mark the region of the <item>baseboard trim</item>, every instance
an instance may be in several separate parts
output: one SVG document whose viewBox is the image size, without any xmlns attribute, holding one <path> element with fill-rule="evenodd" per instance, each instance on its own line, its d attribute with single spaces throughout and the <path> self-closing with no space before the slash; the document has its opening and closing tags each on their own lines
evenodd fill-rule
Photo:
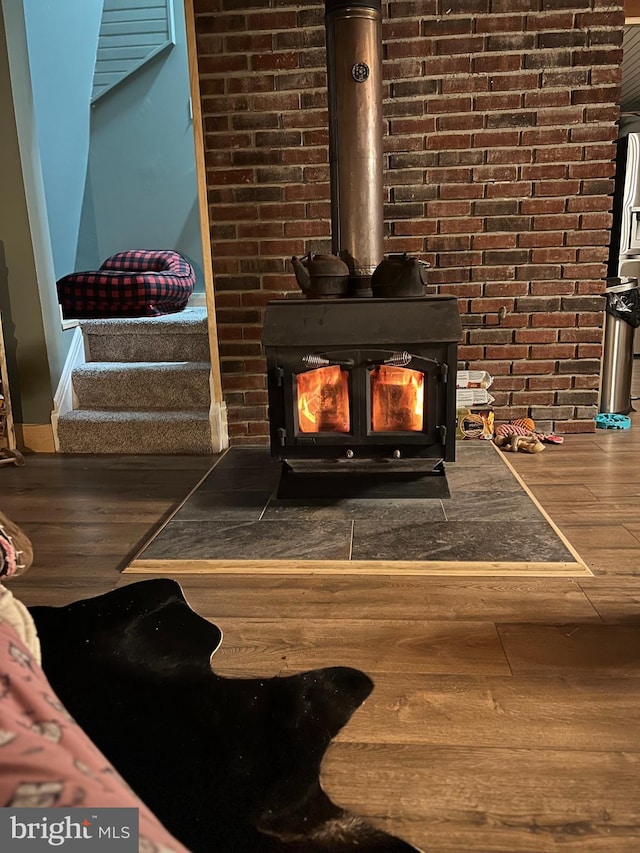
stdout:
<svg viewBox="0 0 640 853">
<path fill-rule="evenodd" d="M 209 412 L 209 417 L 211 429 L 212 449 L 214 453 L 218 453 L 229 447 L 229 440 L 226 403 L 219 403 L 212 400 Z"/>
<path fill-rule="evenodd" d="M 51 424 L 14 424 L 17 445 L 19 450 L 24 453 L 53 453 L 57 452 L 54 439 L 53 429 Z"/>
<path fill-rule="evenodd" d="M 60 452 L 58 433 L 58 420 L 60 416 L 75 409 L 77 401 L 73 390 L 72 377 L 74 368 L 86 362 L 83 333 L 80 326 L 76 326 L 54 399 L 54 406 L 51 415 L 52 432 L 55 452 Z"/>
</svg>

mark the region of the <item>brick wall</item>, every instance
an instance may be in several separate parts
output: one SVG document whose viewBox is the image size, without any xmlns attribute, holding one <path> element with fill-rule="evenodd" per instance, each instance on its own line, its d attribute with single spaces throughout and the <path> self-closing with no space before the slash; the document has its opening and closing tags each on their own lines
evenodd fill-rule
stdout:
<svg viewBox="0 0 640 853">
<path fill-rule="evenodd" d="M 385 251 L 408 250 L 431 262 L 430 283 L 459 298 L 465 336 L 460 348 L 461 366 L 486 369 L 493 375 L 497 420 L 529 415 L 544 427 L 567 433 L 593 431 L 597 403 L 605 266 L 609 236 L 624 17 L 622 2 L 596 0 L 393 0 L 383 4 L 385 143 Z M 310 251 L 330 251 L 330 207 L 323 3 L 280 0 L 195 0 L 197 38 L 221 363 L 233 444 L 267 441 L 265 365 L 260 346 L 262 309 L 267 300 L 299 292 L 287 258 Z"/>
</svg>

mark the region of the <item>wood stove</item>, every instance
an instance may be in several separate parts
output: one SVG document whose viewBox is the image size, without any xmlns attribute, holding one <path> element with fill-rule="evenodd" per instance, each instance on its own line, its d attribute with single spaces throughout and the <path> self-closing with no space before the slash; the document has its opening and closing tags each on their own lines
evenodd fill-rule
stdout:
<svg viewBox="0 0 640 853">
<path fill-rule="evenodd" d="M 457 345 L 463 335 L 456 296 L 425 295 L 396 297 L 396 285 L 382 298 L 373 295 L 372 278 L 384 267 L 383 248 L 382 0 L 325 0 L 330 144 L 332 250 L 348 268 L 351 298 L 322 298 L 324 292 L 302 287 L 311 298 L 272 301 L 267 305 L 262 339 L 267 358 L 271 453 L 283 463 L 278 497 L 427 496 L 426 483 L 439 483 L 438 497 L 448 494 L 443 462 L 455 459 Z"/>
<path fill-rule="evenodd" d="M 416 298 L 376 299 L 276 300 L 266 306 L 263 339 L 267 360 L 271 454 L 284 464 L 279 496 L 305 496 L 394 495 L 394 483 L 444 475 L 443 462 L 455 460 L 456 393 L 457 345 L 462 335 L 457 299 L 453 296 L 425 296 Z M 424 482 L 416 494 L 425 496 Z M 402 496 L 414 496 L 403 488 Z"/>
</svg>

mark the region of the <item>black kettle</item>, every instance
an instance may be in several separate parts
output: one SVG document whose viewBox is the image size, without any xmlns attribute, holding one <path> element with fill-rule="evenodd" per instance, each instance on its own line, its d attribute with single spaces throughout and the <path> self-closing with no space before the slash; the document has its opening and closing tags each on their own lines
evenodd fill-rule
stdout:
<svg viewBox="0 0 640 853">
<path fill-rule="evenodd" d="M 409 256 L 407 252 L 398 254 L 391 254 L 378 264 L 372 275 L 371 282 L 373 297 L 380 298 L 409 297 L 424 296 L 427 278 L 427 272 L 428 263 L 419 259 Z"/>
</svg>

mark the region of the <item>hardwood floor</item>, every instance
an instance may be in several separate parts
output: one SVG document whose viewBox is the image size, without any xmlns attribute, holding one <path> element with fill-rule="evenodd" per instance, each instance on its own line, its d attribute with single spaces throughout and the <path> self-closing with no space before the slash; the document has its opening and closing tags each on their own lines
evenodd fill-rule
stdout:
<svg viewBox="0 0 640 853">
<path fill-rule="evenodd" d="M 514 454 L 510 461 L 595 574 L 594 578 L 576 580 L 361 577 L 180 576 L 180 583 L 194 609 L 224 629 L 223 645 L 213 660 L 217 673 L 231 676 L 274 675 L 334 664 L 358 666 L 374 678 L 376 689 L 329 750 L 323 768 L 323 783 L 331 798 L 431 853 L 546 853 L 550 851 L 587 851 L 591 853 L 638 853 L 640 841 L 640 412 L 630 431 L 576 435 L 538 455 Z M 25 466 L 0 468 L 0 507 L 32 536 L 37 559 L 29 574 L 12 582 L 12 589 L 26 604 L 60 604 L 139 580 L 118 573 L 144 539 L 210 467 L 210 457 L 69 457 L 38 455 L 27 457 Z"/>
</svg>

